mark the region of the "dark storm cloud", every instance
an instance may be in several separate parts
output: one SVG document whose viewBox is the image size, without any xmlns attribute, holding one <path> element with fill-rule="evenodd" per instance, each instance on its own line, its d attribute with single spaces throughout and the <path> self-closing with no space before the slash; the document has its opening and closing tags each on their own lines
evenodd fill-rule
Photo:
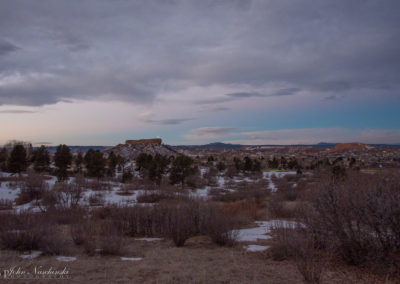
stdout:
<svg viewBox="0 0 400 284">
<path fill-rule="evenodd" d="M 147 123 L 149 123 L 161 125 L 177 125 L 194 119 L 191 118 L 186 118 L 168 119 L 156 120 L 148 118 L 149 117 L 143 117 L 141 120 Z"/>
<path fill-rule="evenodd" d="M 205 99 L 197 100 L 196 103 L 199 104 L 211 104 L 227 102 L 236 100 L 237 99 L 247 98 L 256 97 L 264 97 L 264 95 L 262 94 L 254 93 L 242 92 L 238 92 L 236 93 L 232 93 L 226 94 L 222 97 L 213 98 L 209 99 Z"/>
<path fill-rule="evenodd" d="M 0 56 L 5 55 L 8 53 L 18 50 L 18 47 L 15 45 L 7 41 L 0 38 Z"/>
<path fill-rule="evenodd" d="M 232 93 L 225 94 L 223 97 L 219 97 L 208 99 L 204 99 L 195 101 L 195 103 L 200 104 L 211 104 L 227 102 L 233 101 L 238 99 L 249 98 L 271 97 L 278 96 L 285 96 L 294 95 L 300 91 L 302 90 L 299 88 L 284 88 L 273 92 L 272 93 L 267 95 L 259 93 L 242 92 Z"/>
<path fill-rule="evenodd" d="M 283 88 L 285 89 L 281 89 L 272 94 L 272 96 L 288 96 L 293 95 L 297 93 L 302 90 L 299 88 Z"/>
<path fill-rule="evenodd" d="M 226 96 L 233 98 L 244 98 L 257 97 L 261 97 L 265 96 L 263 94 L 253 93 L 241 92 L 237 92 L 239 93 L 234 93 L 226 94 Z"/>
<path fill-rule="evenodd" d="M 400 2 L 396 0 L 370 1 L 329 0 L 325 1 L 302 0 L 293 2 L 289 0 L 271 1 L 260 0 L 250 1 L 111 1 L 100 0 L 39 1 L 5 0 L 0 3 L 0 94 L 0 104 L 29 105 L 41 105 L 77 99 L 123 100 L 138 103 L 150 103 L 164 92 L 179 90 L 195 86 L 226 86 L 230 89 L 241 84 L 246 86 L 246 90 L 255 90 L 262 87 L 280 90 L 274 93 L 265 92 L 265 96 L 278 96 L 293 95 L 300 91 L 313 91 L 321 96 L 350 95 L 356 90 L 387 90 L 392 93 L 400 90 L 400 31 Z M 255 97 L 256 92 L 242 92 L 240 87 L 236 93 L 213 99 L 196 99 L 205 104 L 229 102 L 235 99 Z"/>
</svg>

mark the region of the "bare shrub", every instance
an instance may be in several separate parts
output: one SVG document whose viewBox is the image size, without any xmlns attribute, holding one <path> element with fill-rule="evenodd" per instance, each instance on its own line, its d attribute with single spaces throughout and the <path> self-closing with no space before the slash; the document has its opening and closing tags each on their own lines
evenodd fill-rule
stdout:
<svg viewBox="0 0 400 284">
<path fill-rule="evenodd" d="M 56 205 L 56 207 L 62 209 L 73 208 L 77 208 L 80 206 L 80 202 L 83 196 L 83 188 L 74 183 L 59 182 L 54 185 L 52 192 Z"/>
<path fill-rule="evenodd" d="M 297 239 L 295 240 L 296 250 L 295 249 L 296 255 L 296 264 L 299 271 L 302 275 L 306 283 L 321 283 L 324 270 L 325 262 L 324 258 L 320 250 L 316 246 L 316 244 L 313 239 L 303 235 L 297 233 Z"/>
<path fill-rule="evenodd" d="M 49 255 L 55 255 L 64 254 L 67 250 L 67 243 L 63 236 L 62 232 L 59 231 L 54 225 L 50 226 L 48 224 L 44 226 L 49 226 L 46 235 L 43 239 L 40 244 L 40 249 L 44 254 Z"/>
<path fill-rule="evenodd" d="M 95 255 L 98 242 L 97 238 L 99 223 L 95 220 L 89 219 L 85 214 L 83 219 L 79 219 L 75 222 L 71 224 L 70 229 L 70 235 L 75 245 L 83 247 L 85 253 L 89 255 Z"/>
<path fill-rule="evenodd" d="M 277 261 L 281 261 L 295 256 L 296 254 L 297 245 L 295 241 L 296 237 L 295 236 L 296 233 L 295 228 L 291 227 L 280 226 L 272 229 L 272 233 L 273 239 L 270 247 L 268 251 L 272 258 Z"/>
<path fill-rule="evenodd" d="M 45 237 L 48 231 L 44 223 L 39 220 L 38 216 L 30 213 L 24 212 L 25 213 L 13 214 L 6 214 L 2 215 L 2 224 L 0 230 L 0 238 L 3 249 L 4 248 L 15 250 L 35 250 L 39 249 L 42 241 Z"/>
<path fill-rule="evenodd" d="M 127 207 L 118 207 L 117 205 L 113 205 L 107 204 L 108 205 L 97 208 L 92 208 L 91 211 L 91 215 L 93 220 L 103 220 L 107 218 L 111 218 L 111 217 L 115 218 L 121 210 L 119 209 L 125 208 Z"/>
<path fill-rule="evenodd" d="M 53 222 L 47 219 L 45 215 L 37 213 L 22 212 L 22 213 L 3 214 L 0 229 L 0 240 L 3 248 L 22 251 L 29 250 L 40 250 L 47 254 L 59 254 L 64 252 L 65 243 L 64 240 L 60 234 L 56 229 Z"/>
<path fill-rule="evenodd" d="M 200 231 L 205 234 L 209 236 L 213 242 L 217 244 L 222 246 L 226 245 L 230 246 L 234 245 L 237 237 L 238 231 L 234 230 L 236 224 L 234 216 L 228 215 L 220 208 L 215 205 L 209 204 L 201 207 L 200 216 Z"/>
<path fill-rule="evenodd" d="M 297 209 L 296 202 L 292 202 L 284 201 L 277 195 L 273 195 L 268 201 L 267 209 L 271 217 L 276 218 L 295 218 L 297 215 Z"/>
<path fill-rule="evenodd" d="M 183 200 L 169 200 L 150 207 L 144 206 L 120 207 L 113 210 L 111 217 L 115 226 L 127 236 L 163 236 L 172 238 L 174 242 L 177 246 L 182 246 L 188 238 L 199 232 L 199 202 L 192 200 Z"/>
<path fill-rule="evenodd" d="M 248 200 L 241 200 L 233 202 L 225 202 L 224 204 L 224 208 L 226 213 L 231 216 L 235 216 L 236 222 L 240 218 L 244 221 L 240 222 L 246 224 L 249 220 L 249 219 L 254 220 L 265 218 L 265 211 L 266 210 L 262 209 L 262 205 L 258 203 L 256 199 L 252 199 Z"/>
<path fill-rule="evenodd" d="M 198 232 L 199 216 L 199 210 L 198 203 L 194 201 L 188 202 L 180 202 L 173 204 L 169 207 L 168 213 L 165 224 L 166 231 L 169 237 L 171 237 L 175 245 L 179 247 L 184 245 L 187 239 L 194 235 Z"/>
<path fill-rule="evenodd" d="M 13 209 L 13 202 L 10 200 L 4 199 L 0 199 L 0 210 L 9 210 Z"/>
<path fill-rule="evenodd" d="M 44 178 L 44 176 L 40 174 L 36 173 L 32 171 L 27 172 L 27 176 L 23 178 L 23 182 L 21 184 L 21 190 L 16 200 L 16 204 L 19 205 L 31 202 L 31 201 L 36 200 L 36 201 L 40 199 L 45 191 L 48 190 L 48 185 Z"/>
<path fill-rule="evenodd" d="M 155 223 L 157 210 L 151 207 L 135 206 L 125 206 L 123 207 L 113 208 L 109 215 L 118 229 L 126 235 L 131 237 L 143 235 L 144 236 L 151 236 L 155 235 L 160 234 L 161 231 L 160 224 L 156 225 Z M 164 224 L 164 219 L 159 223 Z"/>
<path fill-rule="evenodd" d="M 213 186 L 217 184 L 217 177 L 218 171 L 215 167 L 211 166 L 203 173 L 202 179 L 203 178 L 207 186 Z"/>
<path fill-rule="evenodd" d="M 105 199 L 102 193 L 91 193 L 88 198 L 89 205 L 92 206 L 100 206 L 104 205 L 105 201 Z"/>
<path fill-rule="evenodd" d="M 232 178 L 238 174 L 238 170 L 232 165 L 231 165 L 229 166 L 228 166 L 226 171 L 225 174 L 226 177 Z"/>
<path fill-rule="evenodd" d="M 269 193 L 269 191 L 265 188 L 259 187 L 258 184 L 252 185 L 248 185 L 246 182 L 246 187 L 237 189 L 239 190 L 230 191 L 219 189 L 212 189 L 210 192 L 213 201 L 230 202 L 242 200 L 253 200 L 251 199 L 257 200 L 258 205 L 259 203 L 260 205 Z"/>
<path fill-rule="evenodd" d="M 88 222 L 84 225 L 86 225 L 86 231 L 80 236 L 83 240 L 83 244 L 84 252 L 90 256 L 93 256 L 96 252 L 97 248 L 97 244 L 98 242 L 96 238 L 97 233 L 97 229 L 98 229 L 94 222 Z"/>
<path fill-rule="evenodd" d="M 132 190 L 133 191 L 138 189 L 137 188 L 134 184 L 128 183 L 129 184 L 124 184 L 120 187 L 122 188 L 116 193 L 122 196 L 129 196 L 133 194 Z"/>
<path fill-rule="evenodd" d="M 97 180 L 92 180 L 87 182 L 87 188 L 88 188 L 94 191 L 109 191 L 113 188 L 112 187 L 110 183 Z"/>
<path fill-rule="evenodd" d="M 89 184 L 87 179 L 81 174 L 79 174 L 79 173 L 75 175 L 74 182 L 75 186 L 79 188 L 80 188 L 83 192 L 85 188 L 88 188 Z"/>
<path fill-rule="evenodd" d="M 173 198 L 174 196 L 166 192 L 162 191 L 154 191 L 152 192 L 146 192 L 138 194 L 137 198 L 137 202 L 140 203 L 156 203 L 161 201 L 162 200 Z"/>
<path fill-rule="evenodd" d="M 367 265 L 379 271 L 394 271 L 399 268 L 400 244 L 400 206 L 399 197 L 400 187 L 398 174 L 390 174 L 382 173 L 371 175 L 350 172 L 347 179 L 343 181 L 332 180 L 328 178 L 322 180 L 319 188 L 312 196 L 309 206 L 302 211 L 302 220 L 307 226 L 311 234 L 318 244 L 327 247 L 331 246 L 333 252 L 340 255 L 347 263 L 355 265 Z"/>
<path fill-rule="evenodd" d="M 195 174 L 191 175 L 186 178 L 186 184 L 187 184 L 189 188 L 202 188 L 206 186 L 207 185 L 207 181 L 201 176 L 200 171 L 197 171 Z"/>
<path fill-rule="evenodd" d="M 88 234 L 93 232 L 90 232 L 90 223 L 86 220 L 79 220 L 75 223 L 71 224 L 70 231 L 71 237 L 76 246 L 77 245 L 82 245 L 86 242 L 88 238 Z"/>
<path fill-rule="evenodd" d="M 20 180 L 21 179 L 17 176 L 4 176 L 0 175 L 0 183 L 3 182 L 16 182 Z"/>
<path fill-rule="evenodd" d="M 76 222 L 81 219 L 81 218 L 87 214 L 86 208 L 80 207 L 76 207 L 74 208 L 50 208 L 44 213 L 47 215 L 47 219 L 51 220 L 55 223 L 61 225 L 72 224 Z"/>
<path fill-rule="evenodd" d="M 101 255 L 120 255 L 124 244 L 122 234 L 115 225 L 115 224 L 110 221 L 104 221 L 100 226 L 100 230 L 98 243 Z"/>
<path fill-rule="evenodd" d="M 215 242 L 221 245 L 228 245 L 233 244 L 235 235 L 232 231 L 236 223 L 236 219 L 227 215 L 225 211 L 221 208 L 209 205 L 202 205 L 204 201 L 199 201 L 195 199 L 182 199 L 164 200 L 150 207 L 146 206 L 118 207 L 113 209 L 109 217 L 117 229 L 125 235 L 133 237 L 136 236 L 160 236 L 172 238 L 176 246 L 183 246 L 187 239 L 200 233 L 208 234 Z"/>
</svg>

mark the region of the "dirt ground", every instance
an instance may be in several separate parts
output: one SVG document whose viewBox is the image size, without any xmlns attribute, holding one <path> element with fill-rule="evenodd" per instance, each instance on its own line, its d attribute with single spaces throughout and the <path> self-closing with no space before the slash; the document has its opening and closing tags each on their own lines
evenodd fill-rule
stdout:
<svg viewBox="0 0 400 284">
<path fill-rule="evenodd" d="M 123 261 L 120 256 L 88 256 L 82 253 L 79 247 L 70 251 L 69 255 L 78 257 L 76 261 L 68 262 L 63 262 L 56 260 L 56 256 L 42 256 L 29 260 L 20 258 L 21 253 L 10 251 L 0 251 L 0 259 L 1 283 L 303 283 L 301 274 L 298 272 L 294 261 L 273 261 L 264 253 L 247 252 L 241 243 L 233 247 L 218 247 L 203 237 L 197 237 L 187 241 L 184 247 L 177 248 L 168 240 L 149 242 L 130 239 L 122 256 L 127 257 L 144 257 L 139 261 Z M 44 269 L 62 270 L 65 268 L 69 273 L 68 279 L 59 280 L 51 279 L 27 280 L 4 280 L 4 270 L 12 267 L 19 268 L 24 271 L 33 272 L 35 268 Z M 338 268 L 326 267 L 323 283 L 378 283 L 382 282 L 353 271 L 342 271 Z"/>
</svg>

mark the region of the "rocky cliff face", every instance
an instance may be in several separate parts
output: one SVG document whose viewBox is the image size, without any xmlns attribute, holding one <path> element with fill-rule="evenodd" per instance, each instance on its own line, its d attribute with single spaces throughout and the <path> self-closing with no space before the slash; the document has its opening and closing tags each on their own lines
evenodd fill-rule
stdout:
<svg viewBox="0 0 400 284">
<path fill-rule="evenodd" d="M 135 160 L 140 153 L 144 153 L 153 155 L 158 154 L 169 156 L 174 156 L 178 155 L 178 153 L 166 146 L 157 144 L 147 143 L 141 143 L 137 144 L 121 144 L 104 150 L 104 153 L 109 154 L 112 150 L 116 155 L 120 155 L 128 160 Z"/>
<path fill-rule="evenodd" d="M 149 139 L 131 140 L 126 140 L 125 144 L 141 145 L 142 144 L 150 144 L 161 145 L 162 143 L 162 139 L 158 138 L 152 138 L 154 139 Z"/>
</svg>

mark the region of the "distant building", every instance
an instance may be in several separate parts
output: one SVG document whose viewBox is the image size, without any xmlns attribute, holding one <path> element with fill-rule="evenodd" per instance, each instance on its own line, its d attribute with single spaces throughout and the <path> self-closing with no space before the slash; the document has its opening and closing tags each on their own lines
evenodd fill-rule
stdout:
<svg viewBox="0 0 400 284">
<path fill-rule="evenodd" d="M 158 138 L 154 138 L 152 139 L 148 139 L 130 140 L 126 140 L 125 144 L 128 145 L 139 145 L 146 144 L 161 145 L 162 143 L 162 139 Z"/>
</svg>

